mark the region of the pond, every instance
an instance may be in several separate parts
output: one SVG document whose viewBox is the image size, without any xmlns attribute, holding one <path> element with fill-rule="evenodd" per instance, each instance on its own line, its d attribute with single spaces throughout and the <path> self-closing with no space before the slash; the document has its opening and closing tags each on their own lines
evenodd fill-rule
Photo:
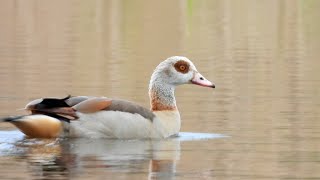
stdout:
<svg viewBox="0 0 320 180">
<path fill-rule="evenodd" d="M 21 109 L 28 101 L 41 97 L 63 97 L 69 94 L 115 97 L 136 102 L 149 108 L 148 85 L 153 70 L 162 60 L 174 55 L 181 55 L 190 58 L 205 77 L 215 83 L 216 89 L 203 88 L 186 84 L 176 89 L 176 98 L 182 120 L 182 128 L 179 137 L 162 140 L 58 139 L 28 139 L 9 123 L 0 123 L 0 179 L 197 179 L 320 179 L 320 120 L 320 24 L 317 19 L 320 15 L 320 2 L 315 0 L 304 1 L 300 0 L 236 1 L 223 0 L 149 1 L 145 0 L 133 1 L 35 1 L 18 1 L 0 1 L 0 117 L 25 114 Z"/>
</svg>

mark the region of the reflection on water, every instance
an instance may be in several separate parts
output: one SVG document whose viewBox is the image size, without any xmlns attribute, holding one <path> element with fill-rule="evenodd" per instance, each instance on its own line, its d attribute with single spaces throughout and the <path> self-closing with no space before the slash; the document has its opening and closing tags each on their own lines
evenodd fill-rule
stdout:
<svg viewBox="0 0 320 180">
<path fill-rule="evenodd" d="M 319 179 L 320 135 L 319 115 L 320 69 L 320 27 L 317 19 L 320 15 L 320 0 L 282 0 L 254 1 L 250 0 L 234 1 L 227 0 L 149 1 L 145 0 L 133 1 L 112 0 L 106 1 L 27 1 L 20 0 L 14 1 L 5 0 L 0 2 L 0 86 L 0 116 L 5 116 L 24 113 L 16 110 L 24 106 L 27 101 L 43 96 L 88 95 L 116 97 L 135 101 L 147 107 L 149 103 L 147 92 L 149 78 L 155 66 L 163 59 L 173 55 L 183 55 L 192 59 L 201 73 L 218 86 L 214 91 L 208 89 L 190 86 L 178 87 L 176 93 L 177 100 L 182 119 L 182 132 L 217 133 L 226 135 L 230 138 L 207 139 L 200 141 L 180 141 L 172 140 L 161 142 L 140 141 L 118 142 L 114 141 L 64 140 L 57 142 L 45 142 L 41 140 L 22 140 L 7 131 L 14 128 L 8 124 L 1 124 L 0 149 L 0 179 L 41 177 L 45 175 L 51 178 L 87 178 L 98 179 L 104 177 L 135 179 L 148 178 L 179 179 L 211 178 L 224 179 Z"/>
<path fill-rule="evenodd" d="M 118 173 L 124 173 L 123 177 L 131 178 L 132 174 L 139 175 L 139 177 L 147 177 L 150 179 L 171 179 L 176 176 L 176 163 L 180 158 L 180 143 L 188 141 L 206 140 L 225 137 L 223 135 L 215 134 L 189 133 L 182 133 L 177 137 L 164 140 L 123 140 L 101 139 L 26 139 L 23 134 L 18 131 L 4 131 L 0 133 L 1 137 L 7 136 L 6 140 L 2 139 L 2 144 L 0 144 L 0 151 L 1 149 L 0 159 L 8 161 L 12 164 L 22 164 L 27 166 L 27 174 L 34 178 L 64 178 L 72 176 L 81 179 L 87 179 L 92 177 L 105 175 L 109 178 L 118 177 Z M 17 178 L 16 173 L 12 174 L 8 173 L 5 178 Z"/>
</svg>

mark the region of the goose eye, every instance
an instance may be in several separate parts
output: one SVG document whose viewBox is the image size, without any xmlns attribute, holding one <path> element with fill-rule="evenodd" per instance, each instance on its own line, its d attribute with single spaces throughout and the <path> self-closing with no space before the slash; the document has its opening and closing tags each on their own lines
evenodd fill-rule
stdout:
<svg viewBox="0 0 320 180">
<path fill-rule="evenodd" d="M 174 64 L 174 67 L 176 70 L 177 71 L 184 74 L 188 73 L 189 69 L 189 64 L 186 62 L 182 60 L 179 61 Z"/>
<path fill-rule="evenodd" d="M 178 68 L 182 71 L 184 71 L 186 68 L 186 66 L 182 65 Z"/>
</svg>

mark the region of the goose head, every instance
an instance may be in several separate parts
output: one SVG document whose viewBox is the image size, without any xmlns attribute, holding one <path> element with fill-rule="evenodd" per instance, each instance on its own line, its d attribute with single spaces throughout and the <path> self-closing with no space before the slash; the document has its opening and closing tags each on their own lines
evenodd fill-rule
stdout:
<svg viewBox="0 0 320 180">
<path fill-rule="evenodd" d="M 162 86 L 170 86 L 174 87 L 179 85 L 188 84 L 193 84 L 206 87 L 215 88 L 215 85 L 204 77 L 204 76 L 199 73 L 195 66 L 188 58 L 181 56 L 172 56 L 174 57 L 170 57 L 159 64 L 154 71 L 151 78 L 150 85 L 151 86 L 155 84 L 158 84 Z"/>
<path fill-rule="evenodd" d="M 176 103 L 174 95 L 174 91 L 176 86 L 186 84 L 193 84 L 206 87 L 215 88 L 214 84 L 208 80 L 198 72 L 195 66 L 188 58 L 180 56 L 173 56 L 165 60 L 158 65 L 152 74 L 149 86 L 149 94 L 150 98 L 151 110 L 156 111 L 177 110 Z"/>
</svg>

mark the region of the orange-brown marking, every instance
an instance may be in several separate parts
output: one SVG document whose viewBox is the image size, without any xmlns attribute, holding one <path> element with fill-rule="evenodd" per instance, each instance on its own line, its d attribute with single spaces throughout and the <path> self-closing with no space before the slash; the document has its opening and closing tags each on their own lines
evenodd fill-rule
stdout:
<svg viewBox="0 0 320 180">
<path fill-rule="evenodd" d="M 181 73 L 185 74 L 189 72 L 189 66 L 190 66 L 188 62 L 181 60 L 177 61 L 174 65 L 174 66 L 176 70 L 177 71 Z"/>
<path fill-rule="evenodd" d="M 75 110 L 84 113 L 93 113 L 104 109 L 111 105 L 112 101 L 111 99 L 105 98 L 93 98 L 86 100 L 72 107 L 75 109 Z"/>
<path fill-rule="evenodd" d="M 173 170 L 173 166 L 174 162 L 171 160 L 151 160 L 151 171 L 154 172 L 170 172 L 168 171 Z"/>
<path fill-rule="evenodd" d="M 53 138 L 58 137 L 62 129 L 62 123 L 58 120 L 55 121 L 51 119 L 41 118 L 42 119 L 32 120 L 24 120 L 13 122 L 11 122 L 25 134 L 30 137 L 35 138 Z"/>
<path fill-rule="evenodd" d="M 154 111 L 158 111 L 173 110 L 177 110 L 176 106 L 172 106 L 163 104 L 159 98 L 156 94 L 155 92 L 151 92 L 151 110 Z"/>
</svg>

